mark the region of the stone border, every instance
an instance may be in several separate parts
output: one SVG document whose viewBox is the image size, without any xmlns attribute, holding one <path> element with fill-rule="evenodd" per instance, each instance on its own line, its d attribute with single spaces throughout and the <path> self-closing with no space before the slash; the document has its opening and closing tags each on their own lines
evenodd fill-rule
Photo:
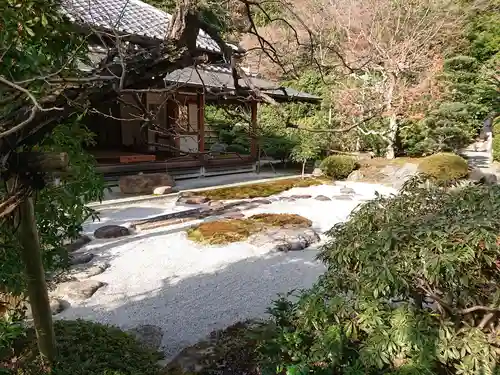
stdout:
<svg viewBox="0 0 500 375">
<path fill-rule="evenodd" d="M 241 186 L 263 183 L 289 179 L 300 178 L 303 176 L 299 174 L 300 175 L 294 175 L 271 178 L 243 182 L 231 184 L 217 185 L 202 188 L 188 189 L 177 192 L 161 195 L 146 195 L 122 198 L 115 199 L 101 202 L 95 202 L 87 204 L 86 206 L 96 210 L 113 208 L 122 205 L 141 202 L 145 202 L 177 197 L 180 193 L 191 192 L 201 192 L 209 190 Z M 305 174 L 304 177 L 308 178 L 313 176 L 310 174 Z"/>
</svg>

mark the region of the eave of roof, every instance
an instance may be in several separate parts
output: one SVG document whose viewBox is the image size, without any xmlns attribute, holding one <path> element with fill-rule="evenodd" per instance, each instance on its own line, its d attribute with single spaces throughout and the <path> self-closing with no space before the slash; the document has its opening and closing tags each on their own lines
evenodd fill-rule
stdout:
<svg viewBox="0 0 500 375">
<path fill-rule="evenodd" d="M 229 91 L 235 90 L 234 83 L 230 68 L 226 65 L 214 65 L 212 64 L 195 67 L 188 67 L 176 70 L 165 76 L 165 81 L 178 87 L 186 86 L 191 87 L 203 87 L 207 89 L 221 89 Z M 263 92 L 280 101 L 296 101 L 317 102 L 322 101 L 320 97 L 307 93 L 298 91 L 292 88 L 280 86 L 279 84 L 255 77 L 248 77 L 254 86 Z M 251 90 L 241 78 L 238 83 L 244 88 Z"/>
<path fill-rule="evenodd" d="M 156 40 L 164 40 L 167 33 L 169 23 L 171 19 L 171 15 L 139 0 L 62 0 L 61 6 L 63 13 L 67 15 L 73 22 L 95 28 Z M 218 45 L 205 31 L 200 30 L 197 40 L 197 48 L 202 51 L 220 54 L 221 51 Z"/>
</svg>

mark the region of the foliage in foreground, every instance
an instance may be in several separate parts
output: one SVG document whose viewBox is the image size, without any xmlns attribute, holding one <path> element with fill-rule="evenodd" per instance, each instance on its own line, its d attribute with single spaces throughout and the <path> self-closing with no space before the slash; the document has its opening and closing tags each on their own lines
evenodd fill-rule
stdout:
<svg viewBox="0 0 500 375">
<path fill-rule="evenodd" d="M 439 153 L 427 157 L 423 159 L 419 166 L 420 172 L 437 181 L 445 182 L 454 181 L 467 177 L 468 173 L 468 164 L 466 160 L 456 154 L 448 153 Z"/>
<path fill-rule="evenodd" d="M 67 252 L 63 246 L 66 242 L 77 238 L 82 229 L 82 225 L 87 219 L 95 217 L 95 212 L 85 205 L 89 202 L 101 199 L 104 186 L 103 178 L 94 171 L 95 161 L 92 156 L 84 150 L 84 145 L 93 143 L 93 134 L 76 122 L 69 124 L 61 124 L 53 130 L 34 151 L 67 152 L 69 157 L 69 172 L 59 177 L 59 184 L 55 184 L 50 180 L 35 198 L 35 212 L 43 256 L 45 270 L 49 272 L 65 266 L 67 259 Z M 19 257 L 20 244 L 13 227 L 9 222 L 0 222 L 0 276 L 2 291 L 6 290 L 15 294 L 23 293 L 25 287 L 23 265 Z M 0 189 L 0 196 L 6 193 Z"/>
<path fill-rule="evenodd" d="M 241 199 L 263 197 L 267 197 L 297 187 L 306 187 L 324 184 L 325 180 L 314 178 L 291 178 L 261 183 L 244 185 L 235 187 L 222 188 L 203 191 L 203 195 L 212 200 Z"/>
<path fill-rule="evenodd" d="M 159 369 L 156 364 L 161 356 L 144 348 L 132 337 L 117 328 L 81 320 L 72 321 L 64 320 L 59 320 L 54 323 L 54 327 L 57 340 L 57 358 L 52 368 L 52 375 L 134 375 L 138 374 L 149 375 L 159 374 Z M 35 333 L 31 330 L 27 330 L 24 338 L 20 338 L 15 346 L 15 353 L 6 359 L 0 359 L 0 368 L 10 369 L 8 374 L 25 375 L 44 375 L 49 373 L 39 358 L 35 357 L 37 353 Z"/>
<path fill-rule="evenodd" d="M 243 241 L 253 234 L 270 227 L 309 227 L 313 224 L 310 220 L 295 214 L 262 214 L 257 214 L 245 219 L 229 219 L 202 223 L 187 230 L 188 238 L 194 241 L 207 244 L 225 244 L 235 242 Z"/>
<path fill-rule="evenodd" d="M 444 189 L 433 186 L 427 187 L 415 179 L 409 183 L 397 197 L 379 198 L 360 207 L 347 222 L 336 225 L 328 234 L 331 239 L 322 249 L 320 258 L 329 268 L 313 288 L 301 293 L 294 301 L 284 298 L 276 302 L 271 310 L 276 334 L 262 346 L 263 366 L 269 373 L 308 374 L 496 374 L 499 360 L 500 276 L 499 266 L 500 250 L 500 186 L 473 186 Z"/>
<path fill-rule="evenodd" d="M 344 179 L 348 177 L 350 173 L 359 167 L 359 165 L 356 159 L 352 157 L 343 155 L 332 155 L 324 159 L 320 165 L 320 167 L 324 174 L 335 179 Z"/>
</svg>

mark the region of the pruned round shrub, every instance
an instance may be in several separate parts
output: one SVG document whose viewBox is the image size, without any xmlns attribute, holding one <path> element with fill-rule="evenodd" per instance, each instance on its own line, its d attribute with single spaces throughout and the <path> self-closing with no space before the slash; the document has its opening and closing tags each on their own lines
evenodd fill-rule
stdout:
<svg viewBox="0 0 500 375">
<path fill-rule="evenodd" d="M 358 163 L 356 159 L 350 156 L 342 155 L 332 155 L 324 159 L 320 164 L 320 168 L 324 174 L 335 179 L 344 179 L 348 177 L 350 173 L 359 167 Z"/>
<path fill-rule="evenodd" d="M 161 358 L 160 354 L 150 351 L 139 344 L 136 339 L 117 328 L 88 321 L 80 320 L 73 321 L 67 320 L 56 320 L 54 326 L 57 349 L 57 357 L 50 374 L 59 375 L 132 375 L 140 374 L 147 375 L 158 375 L 160 370 L 156 362 Z M 33 330 L 28 330 L 24 339 L 20 340 L 21 345 L 11 359 L 4 362 L 0 361 L 0 367 L 10 368 L 12 374 L 21 375 L 42 375 L 49 374 L 39 357 L 36 357 L 36 338 Z"/>
<path fill-rule="evenodd" d="M 445 189 L 417 178 L 408 183 L 397 197 L 380 197 L 361 206 L 347 222 L 338 224 L 328 233 L 330 240 L 322 248 L 319 257 L 328 268 L 315 286 L 292 299 L 282 297 L 270 308 L 275 333 L 264 339 L 260 347 L 262 372 L 305 374 L 430 374 L 498 374 L 500 319 L 500 186 L 474 185 Z"/>
<path fill-rule="evenodd" d="M 419 171 L 426 176 L 437 181 L 445 182 L 458 180 L 467 177 L 469 172 L 468 169 L 468 164 L 466 160 L 456 154 L 448 153 L 439 153 L 427 157 L 423 159 L 419 166 Z"/>
</svg>

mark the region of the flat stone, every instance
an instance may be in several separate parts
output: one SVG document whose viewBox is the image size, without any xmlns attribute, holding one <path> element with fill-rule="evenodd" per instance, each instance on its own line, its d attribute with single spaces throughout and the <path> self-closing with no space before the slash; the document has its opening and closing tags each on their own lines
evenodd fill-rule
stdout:
<svg viewBox="0 0 500 375">
<path fill-rule="evenodd" d="M 340 193 L 345 195 L 356 194 L 355 190 L 351 188 L 345 187 L 344 187 L 340 189 Z"/>
<path fill-rule="evenodd" d="M 125 227 L 117 225 L 106 225 L 99 228 L 94 232 L 94 236 L 99 239 L 111 238 L 115 238 L 129 235 L 130 233 L 129 229 Z"/>
<path fill-rule="evenodd" d="M 94 254 L 90 253 L 83 253 L 81 254 L 74 254 L 70 255 L 69 260 L 71 265 L 77 265 L 84 264 L 89 262 L 94 258 Z"/>
<path fill-rule="evenodd" d="M 160 347 L 163 337 L 163 332 L 161 328 L 157 326 L 153 325 L 140 325 L 127 331 L 127 333 L 135 337 L 139 343 L 148 349 L 152 351 L 157 351 Z"/>
<path fill-rule="evenodd" d="M 240 210 L 247 210 L 254 209 L 259 207 L 259 204 L 254 203 L 252 202 L 248 202 L 250 203 L 245 203 L 240 206 L 239 207 Z"/>
<path fill-rule="evenodd" d="M 331 201 L 331 198 L 328 197 L 323 195 L 319 195 L 317 196 L 313 199 L 320 201 Z"/>
<path fill-rule="evenodd" d="M 78 300 L 84 300 L 89 298 L 100 288 L 105 285 L 104 283 L 96 280 L 84 280 L 82 281 L 75 281 L 65 282 L 58 285 L 55 290 L 52 294 L 53 297 L 58 298 L 67 297 L 71 299 Z"/>
<path fill-rule="evenodd" d="M 120 189 L 122 193 L 127 194 L 152 194 L 156 187 L 170 186 L 171 187 L 175 186 L 175 183 L 173 179 L 169 174 L 165 173 L 150 173 L 146 174 L 141 174 L 129 176 L 124 176 L 120 177 L 119 182 Z"/>
<path fill-rule="evenodd" d="M 303 194 L 301 195 L 292 195 L 291 198 L 296 199 L 309 199 L 313 197 L 311 195 Z"/>
<path fill-rule="evenodd" d="M 73 252 L 80 249 L 81 248 L 90 242 L 91 242 L 91 238 L 89 236 L 85 235 L 83 235 L 73 242 L 65 246 L 66 250 L 69 252 Z"/>
<path fill-rule="evenodd" d="M 260 204 L 265 204 L 263 205 L 271 204 L 272 202 L 271 200 L 267 199 L 256 199 L 251 201 L 253 202 L 251 203 Z"/>
<path fill-rule="evenodd" d="M 110 267 L 109 263 L 101 263 L 99 264 L 95 264 L 91 266 L 87 267 L 80 267 L 72 268 L 70 271 L 70 275 L 75 278 L 78 279 L 86 279 L 103 273 L 106 269 Z"/>
<path fill-rule="evenodd" d="M 353 197 L 349 195 L 338 195 L 340 196 L 335 196 L 331 198 L 334 200 L 353 200 Z"/>
<path fill-rule="evenodd" d="M 162 195 L 167 194 L 172 192 L 173 188 L 174 187 L 170 186 L 166 185 L 168 186 L 161 186 L 154 188 L 153 193 L 155 195 Z"/>
<path fill-rule="evenodd" d="M 295 202 L 296 200 L 295 198 L 291 197 L 281 197 L 280 200 L 286 202 Z"/>
<path fill-rule="evenodd" d="M 208 202 L 210 199 L 204 196 L 185 196 L 183 197 L 179 197 L 177 201 L 177 204 L 198 205 L 203 204 Z"/>
<path fill-rule="evenodd" d="M 245 215 L 240 212 L 230 212 L 230 213 L 223 214 L 225 218 L 238 219 L 245 218 Z"/>
</svg>

